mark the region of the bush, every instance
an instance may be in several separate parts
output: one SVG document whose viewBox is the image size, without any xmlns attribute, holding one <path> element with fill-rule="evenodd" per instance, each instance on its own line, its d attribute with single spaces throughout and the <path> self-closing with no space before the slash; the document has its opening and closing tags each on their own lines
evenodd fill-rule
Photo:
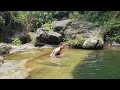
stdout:
<svg viewBox="0 0 120 90">
<path fill-rule="evenodd" d="M 34 32 L 29 32 L 28 34 L 30 35 L 31 39 L 31 44 L 35 45 L 36 41 L 35 34 Z"/>
<path fill-rule="evenodd" d="M 112 20 L 110 19 L 114 17 L 114 14 L 118 13 L 113 11 L 112 12 L 110 11 L 71 11 L 73 12 L 69 13 L 69 18 L 71 18 L 77 20 L 83 20 L 94 23 L 96 27 L 97 25 L 97 27 L 104 24 L 104 22 L 106 22 L 110 20 Z M 119 12 L 117 15 L 118 17 Z"/>
<path fill-rule="evenodd" d="M 12 38 L 12 43 L 15 45 L 21 45 L 21 43 L 20 39 L 15 37 L 16 38 Z"/>
<path fill-rule="evenodd" d="M 120 33 L 119 35 L 112 37 L 111 36 L 112 41 L 117 41 L 115 42 L 120 43 Z"/>
<path fill-rule="evenodd" d="M 5 20 L 1 15 L 0 17 L 0 27 L 4 25 L 5 24 Z"/>
<path fill-rule="evenodd" d="M 82 46 L 85 40 L 83 37 L 79 37 L 81 38 L 75 39 L 67 38 L 67 42 L 70 47 L 77 48 L 82 48 Z"/>
<path fill-rule="evenodd" d="M 76 20 L 83 19 L 80 17 L 82 17 L 78 11 L 74 11 L 76 12 L 73 12 L 69 14 L 69 18 L 72 19 Z"/>
<path fill-rule="evenodd" d="M 109 38 L 108 42 L 109 40 L 114 41 L 120 43 L 120 20 L 118 20 L 112 19 L 114 20 L 110 20 L 107 24 L 106 30 L 105 41 L 107 37 L 108 38 Z"/>
<path fill-rule="evenodd" d="M 36 42 L 36 38 L 32 38 L 31 44 L 32 43 L 34 46 Z"/>
<path fill-rule="evenodd" d="M 52 31 L 52 27 L 51 26 L 52 22 L 50 21 L 42 25 L 43 27 L 44 28 L 50 31 Z"/>
</svg>

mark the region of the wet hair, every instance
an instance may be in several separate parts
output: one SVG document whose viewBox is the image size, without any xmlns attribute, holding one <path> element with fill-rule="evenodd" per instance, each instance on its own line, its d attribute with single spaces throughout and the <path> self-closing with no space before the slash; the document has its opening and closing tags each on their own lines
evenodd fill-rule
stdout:
<svg viewBox="0 0 120 90">
<path fill-rule="evenodd" d="M 61 43 L 57 46 L 61 46 L 65 44 L 66 43 L 60 42 Z"/>
<path fill-rule="evenodd" d="M 63 45 L 63 43 L 61 41 L 59 45 Z"/>
</svg>

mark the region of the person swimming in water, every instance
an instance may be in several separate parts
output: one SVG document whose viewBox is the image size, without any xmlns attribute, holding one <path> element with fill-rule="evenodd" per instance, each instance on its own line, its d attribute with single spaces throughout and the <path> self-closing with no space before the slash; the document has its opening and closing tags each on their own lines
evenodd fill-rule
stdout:
<svg viewBox="0 0 120 90">
<path fill-rule="evenodd" d="M 60 43 L 60 44 L 57 48 L 56 47 L 50 55 L 50 57 L 55 57 L 59 58 L 63 56 L 65 54 L 61 53 L 64 48 L 65 48 L 65 44 L 64 43 Z"/>
</svg>

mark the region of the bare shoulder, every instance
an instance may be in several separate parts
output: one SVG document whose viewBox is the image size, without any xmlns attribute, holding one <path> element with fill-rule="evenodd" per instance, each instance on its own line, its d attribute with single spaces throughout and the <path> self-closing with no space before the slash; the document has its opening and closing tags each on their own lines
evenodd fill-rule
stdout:
<svg viewBox="0 0 120 90">
<path fill-rule="evenodd" d="M 54 49 L 53 52 L 56 51 L 60 50 L 60 47 L 58 47 Z"/>
</svg>

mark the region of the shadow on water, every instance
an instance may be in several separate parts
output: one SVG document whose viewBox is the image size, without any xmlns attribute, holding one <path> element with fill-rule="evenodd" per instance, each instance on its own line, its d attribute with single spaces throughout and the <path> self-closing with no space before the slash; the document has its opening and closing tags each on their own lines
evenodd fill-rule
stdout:
<svg viewBox="0 0 120 90">
<path fill-rule="evenodd" d="M 96 50 L 85 59 L 83 64 L 82 65 L 80 64 L 77 65 L 74 69 L 72 73 L 74 78 L 75 79 L 119 79 L 120 77 L 120 71 L 119 66 L 120 68 L 120 61 L 119 59 L 120 55 L 120 51 L 118 47 L 118 50 L 115 50 L 111 48 L 112 49 L 107 50 L 109 49 L 101 50 Z"/>
</svg>

